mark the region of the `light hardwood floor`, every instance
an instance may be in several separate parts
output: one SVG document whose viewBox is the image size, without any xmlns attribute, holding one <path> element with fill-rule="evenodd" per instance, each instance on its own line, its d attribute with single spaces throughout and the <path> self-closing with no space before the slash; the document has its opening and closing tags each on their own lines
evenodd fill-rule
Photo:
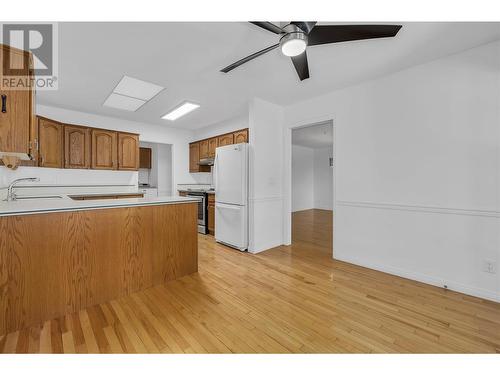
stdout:
<svg viewBox="0 0 500 375">
<path fill-rule="evenodd" d="M 0 337 L 0 352 L 137 353 L 184 353 L 286 353 L 331 353 L 368 352 L 409 353 L 436 352 L 441 353 L 500 352 L 500 304 L 483 300 L 337 261 L 331 259 L 332 216 L 330 211 L 312 210 L 295 213 L 293 217 L 293 245 L 274 249 L 257 255 L 242 253 L 216 244 L 212 237 L 199 235 L 199 273 L 116 300 Z"/>
</svg>

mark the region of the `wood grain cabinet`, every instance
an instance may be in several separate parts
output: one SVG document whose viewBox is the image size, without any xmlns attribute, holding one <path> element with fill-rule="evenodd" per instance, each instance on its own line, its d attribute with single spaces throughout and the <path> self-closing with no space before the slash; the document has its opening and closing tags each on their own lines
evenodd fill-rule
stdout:
<svg viewBox="0 0 500 375">
<path fill-rule="evenodd" d="M 64 125 L 64 168 L 73 169 L 86 169 L 90 168 L 90 162 L 91 158 L 90 149 L 90 129 L 85 127 L 70 125 Z"/>
<path fill-rule="evenodd" d="M 234 144 L 243 143 L 247 143 L 248 141 L 248 129 L 244 129 L 233 133 L 234 139 Z"/>
<path fill-rule="evenodd" d="M 194 173 L 199 172 L 199 158 L 200 160 L 199 153 L 199 144 L 200 143 L 196 142 L 195 143 L 191 143 L 189 146 L 189 171 L 190 173 Z"/>
<path fill-rule="evenodd" d="M 248 128 L 240 130 L 210 138 L 201 140 L 190 144 L 190 173 L 201 172 L 211 172 L 211 167 L 207 165 L 199 165 L 200 160 L 208 158 L 215 158 L 216 152 L 216 148 L 219 147 L 239 143 L 248 143 Z"/>
<path fill-rule="evenodd" d="M 144 147 L 140 147 L 139 150 L 139 168 L 151 169 L 152 167 L 152 149 L 150 148 Z"/>
<path fill-rule="evenodd" d="M 199 154 L 200 152 L 199 158 L 201 159 L 205 159 L 209 157 L 209 142 L 208 140 L 204 140 L 199 142 Z"/>
<path fill-rule="evenodd" d="M 208 212 L 208 220 L 207 224 L 208 230 L 210 235 L 215 235 L 215 194 L 208 194 L 208 202 L 207 206 Z"/>
<path fill-rule="evenodd" d="M 91 165 L 92 169 L 112 170 L 117 168 L 117 132 L 99 129 L 91 129 L 91 140 L 92 156 Z"/>
<path fill-rule="evenodd" d="M 118 135 L 118 170 L 139 170 L 139 138 L 138 134 L 124 133 L 119 132 Z"/>
<path fill-rule="evenodd" d="M 218 147 L 234 144 L 234 137 L 233 133 L 229 133 L 231 134 L 226 134 L 218 137 Z"/>
<path fill-rule="evenodd" d="M 37 150 L 36 141 L 37 141 L 38 125 L 34 113 L 34 89 L 19 89 L 16 87 L 10 88 L 0 88 L 0 152 L 21 153 L 30 155 L 32 159 L 36 159 Z M 31 53 L 0 44 L 0 79 L 3 83 L 4 73 L 8 76 L 16 76 L 16 82 L 23 85 L 25 88 L 25 83 L 30 81 L 33 77 L 33 62 Z M 14 71 L 10 72 L 9 66 L 15 66 Z M 26 162 L 25 165 L 33 165 L 33 162 Z"/>
<path fill-rule="evenodd" d="M 216 149 L 218 146 L 218 141 L 217 137 L 215 137 L 208 140 L 208 157 L 213 158 L 215 157 Z"/>
<path fill-rule="evenodd" d="M 64 128 L 61 123 L 48 119 L 42 117 L 38 117 L 39 149 L 39 156 L 38 165 L 42 167 L 63 168 Z"/>
</svg>

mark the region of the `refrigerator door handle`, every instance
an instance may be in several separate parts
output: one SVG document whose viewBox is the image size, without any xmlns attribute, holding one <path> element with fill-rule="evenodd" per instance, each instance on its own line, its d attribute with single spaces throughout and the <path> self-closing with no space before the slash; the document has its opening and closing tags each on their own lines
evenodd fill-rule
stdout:
<svg viewBox="0 0 500 375">
<path fill-rule="evenodd" d="M 240 210 L 242 206 L 236 205 L 232 205 L 221 203 L 216 203 L 216 208 L 218 207 L 220 208 L 236 210 Z"/>
</svg>

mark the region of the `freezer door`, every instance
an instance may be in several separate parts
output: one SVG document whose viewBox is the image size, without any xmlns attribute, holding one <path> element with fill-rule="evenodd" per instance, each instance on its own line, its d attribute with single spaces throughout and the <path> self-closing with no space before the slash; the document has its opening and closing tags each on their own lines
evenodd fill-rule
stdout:
<svg viewBox="0 0 500 375">
<path fill-rule="evenodd" d="M 216 149 L 216 154 L 214 170 L 214 182 L 216 193 L 216 202 L 230 204 L 243 205 L 247 205 L 248 183 L 248 144 L 238 144 L 220 147 Z"/>
<path fill-rule="evenodd" d="M 247 249 L 248 245 L 248 217 L 247 206 L 227 205 L 229 204 L 216 203 L 215 208 L 215 237 L 217 242 L 221 242 L 225 244 L 243 251 Z"/>
</svg>

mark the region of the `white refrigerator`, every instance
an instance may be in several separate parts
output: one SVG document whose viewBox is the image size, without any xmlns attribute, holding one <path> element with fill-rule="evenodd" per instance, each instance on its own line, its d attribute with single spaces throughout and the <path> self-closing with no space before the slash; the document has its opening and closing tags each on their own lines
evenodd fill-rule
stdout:
<svg viewBox="0 0 500 375">
<path fill-rule="evenodd" d="M 248 249 L 248 160 L 249 146 L 246 142 L 239 144 L 217 147 L 213 172 L 213 179 L 215 190 L 215 237 L 216 241 L 227 245 L 242 251 Z"/>
</svg>

